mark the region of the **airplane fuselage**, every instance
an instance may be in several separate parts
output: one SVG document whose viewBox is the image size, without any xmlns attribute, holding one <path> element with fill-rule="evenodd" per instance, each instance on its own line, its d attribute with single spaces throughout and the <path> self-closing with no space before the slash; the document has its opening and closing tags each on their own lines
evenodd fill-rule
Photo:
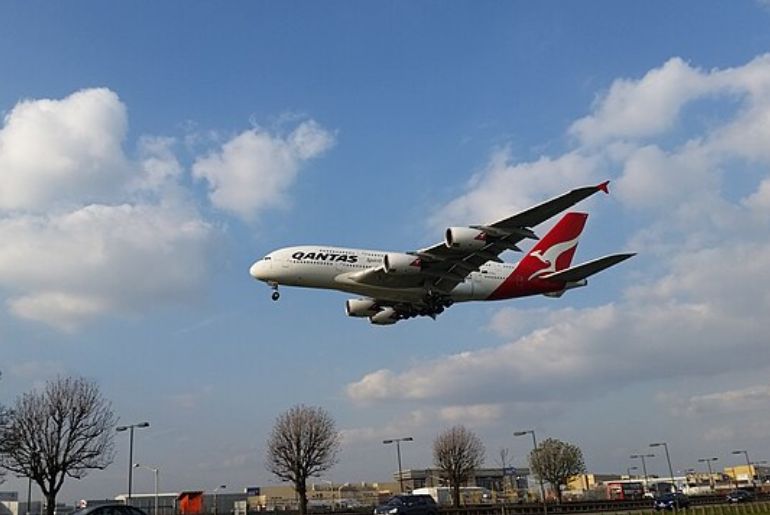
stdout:
<svg viewBox="0 0 770 515">
<path fill-rule="evenodd" d="M 271 284 L 324 289 L 331 289 L 398 302 L 409 302 L 418 301 L 424 297 L 428 288 L 421 278 L 408 275 L 390 277 L 388 285 L 376 286 L 361 284 L 355 280 L 356 275 L 381 266 L 387 251 L 309 245 L 283 248 L 272 252 L 252 265 L 250 272 L 253 277 Z M 556 292 L 565 289 L 563 284 L 540 280 L 533 281 L 516 274 L 516 264 L 488 262 L 472 273 L 446 295 L 454 302 L 477 300 L 498 300 L 542 293 Z"/>
</svg>

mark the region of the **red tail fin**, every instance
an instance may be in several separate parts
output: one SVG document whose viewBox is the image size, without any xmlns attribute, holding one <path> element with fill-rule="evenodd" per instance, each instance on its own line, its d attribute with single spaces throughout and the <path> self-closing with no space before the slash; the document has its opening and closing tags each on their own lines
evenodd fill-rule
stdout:
<svg viewBox="0 0 770 515">
<path fill-rule="evenodd" d="M 588 214 L 584 213 L 571 212 L 564 215 L 557 223 L 535 246 L 521 261 L 517 267 L 515 273 L 529 280 L 533 280 L 545 274 L 562 270 L 569 267 L 577 247 L 578 238 L 584 227 Z"/>
</svg>

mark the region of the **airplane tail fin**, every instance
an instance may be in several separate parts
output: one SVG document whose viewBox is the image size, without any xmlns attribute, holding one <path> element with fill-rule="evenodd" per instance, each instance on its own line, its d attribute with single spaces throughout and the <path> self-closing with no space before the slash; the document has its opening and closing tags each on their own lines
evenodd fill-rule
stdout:
<svg viewBox="0 0 770 515">
<path fill-rule="evenodd" d="M 577 247 L 578 238 L 584 227 L 588 216 L 586 213 L 568 212 L 556 224 L 532 249 L 520 262 L 516 269 L 518 273 L 531 280 L 567 269 L 571 263 Z"/>
</svg>

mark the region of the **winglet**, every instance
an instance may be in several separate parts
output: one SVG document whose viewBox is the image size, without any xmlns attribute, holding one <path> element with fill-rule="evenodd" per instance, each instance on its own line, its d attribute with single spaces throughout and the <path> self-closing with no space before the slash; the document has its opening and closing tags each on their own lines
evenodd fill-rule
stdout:
<svg viewBox="0 0 770 515">
<path fill-rule="evenodd" d="M 609 193 L 608 185 L 610 181 L 608 180 L 596 186 L 597 190 L 601 190 L 602 191 L 606 194 L 610 194 Z"/>
</svg>

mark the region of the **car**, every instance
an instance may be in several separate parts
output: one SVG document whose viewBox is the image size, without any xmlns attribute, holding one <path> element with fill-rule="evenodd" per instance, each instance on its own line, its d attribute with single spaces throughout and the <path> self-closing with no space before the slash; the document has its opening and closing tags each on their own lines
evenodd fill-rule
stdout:
<svg viewBox="0 0 770 515">
<path fill-rule="evenodd" d="M 665 493 L 659 496 L 654 499 L 654 506 L 655 510 L 672 510 L 676 509 L 689 508 L 690 504 L 690 500 L 688 496 L 680 492 L 672 492 L 670 493 Z"/>
<path fill-rule="evenodd" d="M 138 508 L 120 503 L 109 502 L 111 503 L 97 504 L 83 508 L 75 512 L 73 515 L 147 515 L 146 512 Z"/>
<path fill-rule="evenodd" d="M 726 499 L 729 503 L 736 503 L 749 502 L 754 500 L 754 494 L 746 490 L 738 489 L 732 491 L 727 494 Z"/>
<path fill-rule="evenodd" d="M 438 507 L 432 496 L 425 494 L 418 494 L 414 495 L 397 495 L 390 498 L 384 503 L 376 507 L 374 511 L 374 515 L 437 515 L 438 511 Z"/>
</svg>

